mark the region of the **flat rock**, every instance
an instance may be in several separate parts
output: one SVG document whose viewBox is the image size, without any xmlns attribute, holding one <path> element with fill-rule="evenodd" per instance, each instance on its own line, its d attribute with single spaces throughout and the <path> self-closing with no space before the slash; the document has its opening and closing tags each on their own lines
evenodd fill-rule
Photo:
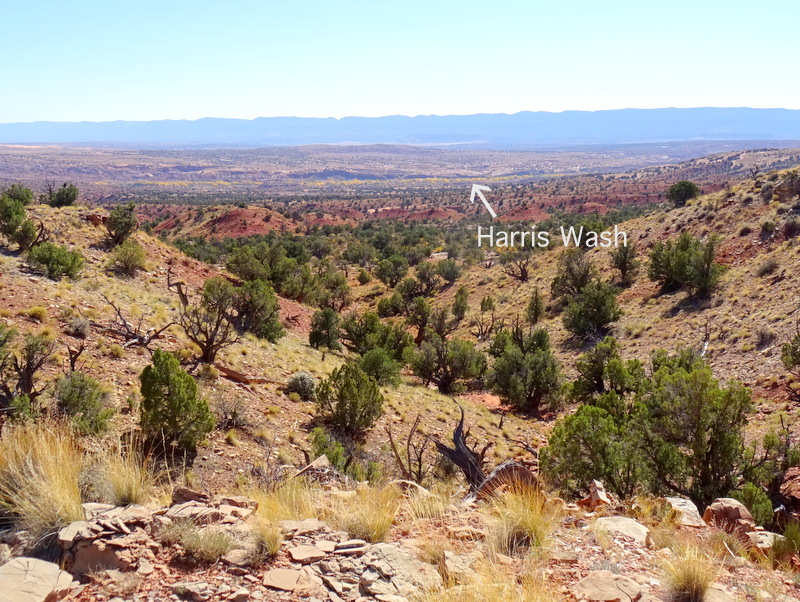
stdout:
<svg viewBox="0 0 800 602">
<path fill-rule="evenodd" d="M 294 562 L 299 562 L 303 564 L 307 564 L 321 560 L 326 557 L 326 553 L 315 546 L 311 545 L 301 545 L 289 549 L 288 552 Z"/>
<path fill-rule="evenodd" d="M 486 539 L 487 535 L 486 531 L 482 529 L 465 526 L 460 527 L 451 527 L 447 530 L 449 534 L 453 539 L 477 541 Z"/>
<path fill-rule="evenodd" d="M 430 491 L 422 486 L 412 481 L 400 479 L 396 479 L 387 483 L 387 486 L 394 486 L 400 488 L 406 495 L 418 495 L 424 497 L 432 496 Z"/>
<path fill-rule="evenodd" d="M 335 550 L 342 550 L 356 548 L 364 547 L 368 544 L 365 540 L 357 539 L 352 539 L 342 542 L 335 544 Z"/>
<path fill-rule="evenodd" d="M 631 579 L 618 575 L 606 570 L 592 572 L 573 586 L 570 591 L 576 598 L 593 602 L 636 602 L 642 597 L 641 587 Z"/>
<path fill-rule="evenodd" d="M 0 566 L 0 590 L 3 602 L 53 602 L 61 599 L 68 595 L 73 586 L 73 580 L 70 574 L 61 570 L 56 564 L 37 559 L 24 557 L 18 557 Z"/>
<path fill-rule="evenodd" d="M 649 545 L 650 541 L 650 532 L 648 528 L 634 519 L 626 517 L 615 516 L 613 517 L 604 517 L 598 518 L 595 522 L 595 528 L 599 530 L 604 530 L 610 533 L 629 537 L 641 545 Z"/>
<path fill-rule="evenodd" d="M 287 520 L 279 521 L 278 525 L 285 534 L 293 536 L 300 535 L 304 535 L 321 531 L 327 527 L 325 523 L 315 518 L 309 518 L 302 521 Z"/>
<path fill-rule="evenodd" d="M 332 553 L 336 548 L 337 542 L 329 540 L 317 540 L 314 545 L 319 549 L 326 553 Z"/>
<path fill-rule="evenodd" d="M 289 592 L 293 592 L 297 586 L 297 584 L 302 574 L 302 570 L 276 568 L 267 571 L 263 579 L 263 585 L 271 588 Z"/>
<path fill-rule="evenodd" d="M 696 505 L 689 499 L 674 497 L 666 497 L 665 500 L 669 503 L 673 510 L 680 514 L 680 525 L 690 527 L 703 528 L 707 526 L 700 515 Z"/>
<path fill-rule="evenodd" d="M 72 547 L 73 543 L 78 539 L 88 538 L 92 536 L 93 532 L 91 528 L 91 523 L 87 521 L 75 521 L 58 531 L 58 541 L 61 548 L 66 550 Z"/>
</svg>

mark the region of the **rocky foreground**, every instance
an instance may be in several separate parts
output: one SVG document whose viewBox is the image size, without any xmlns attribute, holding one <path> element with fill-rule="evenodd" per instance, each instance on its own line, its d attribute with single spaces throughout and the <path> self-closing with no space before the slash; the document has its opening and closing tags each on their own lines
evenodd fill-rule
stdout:
<svg viewBox="0 0 800 602">
<path fill-rule="evenodd" d="M 597 481 L 590 496 L 575 505 L 555 500 L 560 519 L 542 549 L 512 556 L 499 553 L 490 545 L 492 525 L 478 504 L 450 504 L 439 518 L 399 522 L 386 541 L 372 543 L 355 538 L 317 518 L 278 521 L 283 540 L 275 557 L 257 563 L 252 521 L 258 502 L 238 495 L 213 499 L 182 487 L 174 491 L 171 505 L 154 510 L 137 504 L 119 508 L 103 504 L 84 504 L 85 519 L 62 528 L 56 536 L 62 565 L 24 556 L 9 557 L 30 544 L 24 532 L 7 532 L 0 550 L 6 560 L 0 567 L 0 597 L 4 602 L 97 601 L 101 600 L 162 602 L 176 600 L 245 602 L 251 600 L 365 601 L 518 599 L 525 600 L 649 601 L 674 599 L 664 580 L 663 564 L 676 556 L 675 541 L 694 541 L 709 550 L 722 543 L 715 579 L 704 600 L 800 600 L 800 582 L 791 570 L 778 571 L 767 565 L 771 549 L 782 537 L 757 527 L 746 507 L 730 498 L 717 499 L 701 516 L 692 502 L 676 497 L 658 501 L 669 505 L 669 524 L 647 525 L 651 510 L 615 504 Z M 217 560 L 206 564 L 190 561 L 180 543 L 166 542 L 164 534 L 175 524 L 191 525 L 198 533 L 223 534 L 231 544 Z M 332 491 L 324 494 L 345 498 L 372 494 L 368 491 Z M 535 573 L 542 577 L 539 589 L 524 589 L 525 578 Z M 409 483 L 415 497 L 431 495 Z"/>
</svg>

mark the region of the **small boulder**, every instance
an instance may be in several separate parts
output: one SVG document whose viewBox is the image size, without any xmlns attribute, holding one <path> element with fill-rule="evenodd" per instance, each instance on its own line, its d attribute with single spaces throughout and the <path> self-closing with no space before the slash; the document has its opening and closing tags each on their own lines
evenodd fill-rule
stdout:
<svg viewBox="0 0 800 602">
<path fill-rule="evenodd" d="M 593 602 L 637 602 L 642 596 L 641 587 L 634 581 L 626 577 L 605 570 L 591 572 L 571 588 L 571 593 L 578 599 Z"/>
<path fill-rule="evenodd" d="M 706 509 L 702 517 L 703 521 L 708 525 L 717 527 L 729 533 L 745 534 L 751 531 L 755 531 L 756 525 L 754 519 L 749 511 L 742 503 L 735 499 L 731 498 L 718 498 L 710 505 Z"/>
<path fill-rule="evenodd" d="M 324 559 L 327 554 L 315 546 L 311 545 L 301 545 L 289 549 L 288 552 L 293 561 L 303 564 L 308 564 Z"/>
<path fill-rule="evenodd" d="M 695 504 L 689 499 L 674 497 L 666 497 L 666 501 L 669 503 L 673 510 L 679 514 L 680 518 L 680 525 L 682 526 L 703 528 L 707 526 L 701 517 Z"/>
<path fill-rule="evenodd" d="M 748 532 L 747 535 L 754 546 L 765 555 L 767 555 L 772 547 L 778 542 L 785 541 L 785 537 L 779 534 L 767 531 L 756 531 L 752 532 Z"/>
<path fill-rule="evenodd" d="M 601 506 L 609 506 L 612 502 L 601 481 L 593 480 L 590 488 L 590 492 L 588 496 L 578 502 L 579 506 L 588 510 L 592 511 Z"/>
<path fill-rule="evenodd" d="M 650 545 L 650 531 L 646 526 L 631 518 L 616 516 L 598 518 L 595 523 L 595 529 L 606 531 L 614 535 L 622 535 L 630 538 L 640 545 Z"/>
</svg>

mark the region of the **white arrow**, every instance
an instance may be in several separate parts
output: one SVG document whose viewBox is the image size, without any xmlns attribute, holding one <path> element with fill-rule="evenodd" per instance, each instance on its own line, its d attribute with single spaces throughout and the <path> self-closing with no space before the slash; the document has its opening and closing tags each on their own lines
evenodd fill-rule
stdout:
<svg viewBox="0 0 800 602">
<path fill-rule="evenodd" d="M 497 215 L 484 196 L 481 191 L 491 192 L 491 189 L 487 186 L 473 184 L 471 192 L 470 202 L 473 203 L 475 202 L 475 195 L 477 194 L 480 198 L 487 209 L 493 218 L 497 218 Z"/>
</svg>

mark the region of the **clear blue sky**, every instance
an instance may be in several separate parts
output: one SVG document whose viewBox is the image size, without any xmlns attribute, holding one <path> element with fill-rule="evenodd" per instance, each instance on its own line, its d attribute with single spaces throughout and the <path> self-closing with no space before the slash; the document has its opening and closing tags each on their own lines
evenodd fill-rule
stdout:
<svg viewBox="0 0 800 602">
<path fill-rule="evenodd" d="M 205 0 L 75 1 L 0 0 L 2 27 L 0 122 L 230 117 L 454 114 L 548 110 L 714 106 L 738 106 L 800 108 L 797 32 L 800 4 L 796 0 L 590 1 L 501 1 L 497 2 L 308 0 L 210 2 Z"/>
</svg>

